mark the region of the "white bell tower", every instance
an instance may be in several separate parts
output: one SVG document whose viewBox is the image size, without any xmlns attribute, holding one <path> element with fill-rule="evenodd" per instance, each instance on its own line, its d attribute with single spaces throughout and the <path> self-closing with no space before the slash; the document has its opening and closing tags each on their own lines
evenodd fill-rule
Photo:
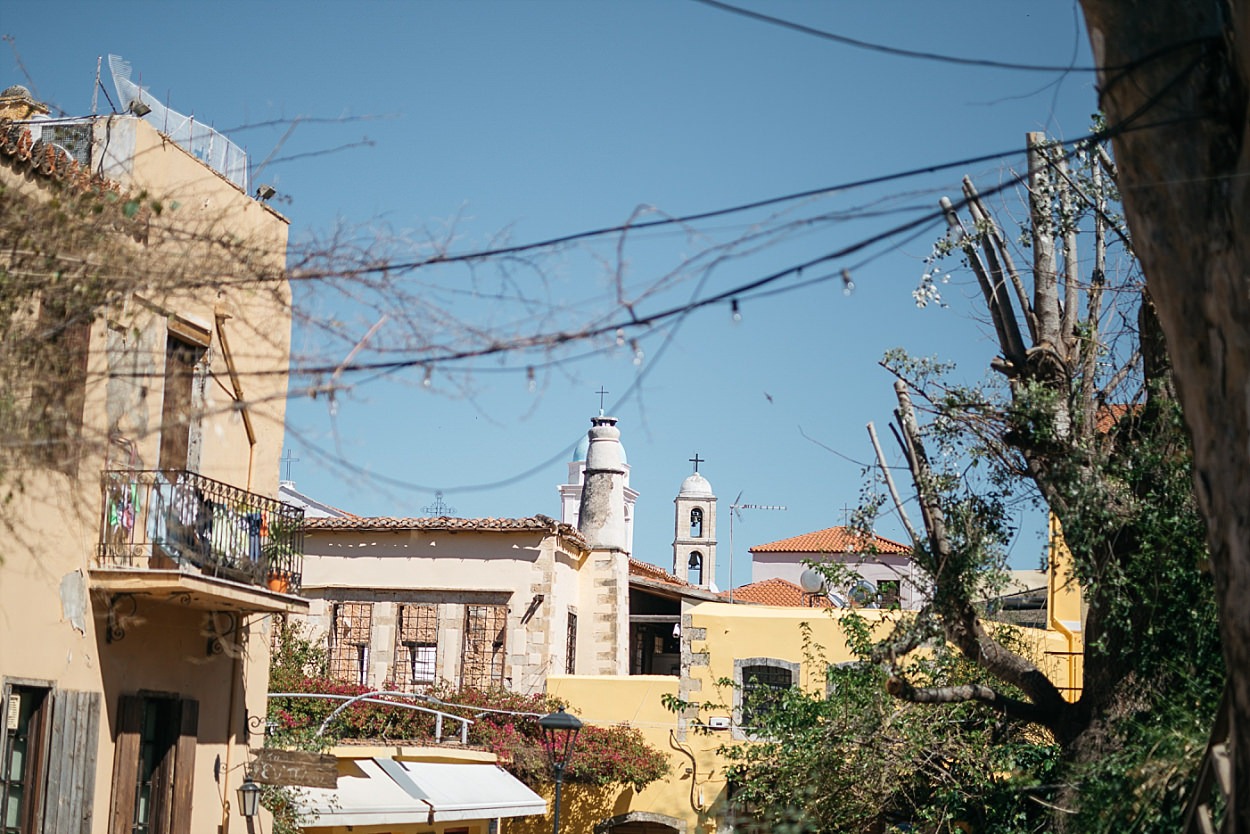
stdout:
<svg viewBox="0 0 1250 834">
<path fill-rule="evenodd" d="M 673 574 L 693 585 L 708 589 L 714 584 L 716 564 L 716 498 L 707 479 L 698 472 L 699 463 L 705 462 L 697 454 L 691 460 L 696 470 L 684 480 L 675 501 L 675 536 L 673 544 Z"/>
</svg>

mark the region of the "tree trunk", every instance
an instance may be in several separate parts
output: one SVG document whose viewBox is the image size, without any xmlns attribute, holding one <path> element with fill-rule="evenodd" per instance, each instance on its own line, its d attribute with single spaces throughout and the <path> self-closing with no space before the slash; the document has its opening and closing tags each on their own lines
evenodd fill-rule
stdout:
<svg viewBox="0 0 1250 834">
<path fill-rule="evenodd" d="M 1247 120 L 1250 88 L 1250 0 L 1175 3 L 1170 0 L 1082 0 L 1094 54 L 1099 67 L 1101 104 L 1110 126 L 1127 220 L 1168 344 L 1178 392 L 1193 443 L 1196 495 L 1205 517 L 1235 718 L 1233 729 L 1234 783 L 1228 831 L 1250 832 L 1250 601 L 1250 124 Z"/>
</svg>

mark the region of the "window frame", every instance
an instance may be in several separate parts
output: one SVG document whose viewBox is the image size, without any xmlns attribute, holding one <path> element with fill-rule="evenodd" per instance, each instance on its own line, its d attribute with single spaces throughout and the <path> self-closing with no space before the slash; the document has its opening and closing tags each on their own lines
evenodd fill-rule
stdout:
<svg viewBox="0 0 1250 834">
<path fill-rule="evenodd" d="M 749 692 L 753 688 L 747 676 L 747 670 L 759 667 L 784 670 L 789 673 L 790 683 L 788 687 L 774 687 L 766 683 L 759 685 L 779 690 L 796 687 L 801 669 L 801 663 L 771 657 L 752 657 L 734 659 L 734 687 L 733 720 L 731 731 L 731 737 L 736 740 L 764 740 L 765 737 L 757 735 L 746 724 L 746 702 Z"/>
<path fill-rule="evenodd" d="M 176 693 L 141 691 L 137 694 L 121 695 L 118 700 L 111 804 L 108 831 L 112 834 L 190 834 L 195 763 L 198 741 L 199 701 Z M 153 762 L 151 777 L 153 790 L 149 800 L 150 813 L 146 823 L 137 819 L 144 763 L 143 749 L 149 709 L 159 710 L 157 720 L 164 720 L 165 726 L 156 729 L 165 737 L 159 760 Z"/>
<path fill-rule="evenodd" d="M 162 397 L 158 468 L 166 472 L 193 471 L 198 468 L 197 451 L 200 429 L 199 398 L 209 359 L 209 341 L 198 339 L 196 331 L 186 326 L 178 327 L 172 319 L 167 330 L 164 355 L 165 365 L 162 380 Z"/>
<path fill-rule="evenodd" d="M 329 674 L 332 679 L 349 684 L 368 685 L 370 656 L 373 631 L 373 603 L 348 600 L 332 602 L 329 635 Z M 345 606 L 352 606 L 354 610 L 351 615 L 359 618 L 361 622 L 348 622 L 345 628 L 340 628 L 340 617 Z"/>
<path fill-rule="evenodd" d="M 574 610 L 570 609 L 567 613 L 567 619 L 565 671 L 570 675 L 575 674 L 576 664 L 576 658 L 578 619 L 578 615 Z"/>
<path fill-rule="evenodd" d="M 54 689 L 49 683 L 6 680 L 3 689 L 4 734 L 0 746 L 0 831 L 36 832 L 42 830 L 43 804 L 45 795 Z M 24 760 L 20 781 L 9 778 L 18 736 L 22 733 L 21 716 L 27 694 L 33 695 L 37 692 L 42 692 L 39 702 L 26 716 Z M 15 780 L 21 787 L 22 795 L 19 800 L 17 826 L 11 827 L 5 824 L 12 787 Z M 17 726 L 11 726 L 10 712 L 13 708 L 15 690 L 18 695 Z"/>
<path fill-rule="evenodd" d="M 485 689 L 504 685 L 507 678 L 507 639 L 509 611 L 507 605 L 491 603 L 471 603 L 464 606 L 464 625 L 460 669 L 460 684 Z M 493 630 L 495 635 L 488 648 L 486 641 Z M 475 613 L 479 619 L 475 626 Z"/>
<path fill-rule="evenodd" d="M 402 691 L 413 691 L 433 685 L 438 680 L 439 616 L 438 603 L 426 602 L 396 603 L 395 644 L 390 677 L 392 685 Z M 418 667 L 423 669 L 428 665 L 429 671 L 428 677 L 417 678 Z M 428 663 L 418 659 L 428 654 Z M 407 621 L 409 616 L 415 619 L 411 622 Z"/>
</svg>

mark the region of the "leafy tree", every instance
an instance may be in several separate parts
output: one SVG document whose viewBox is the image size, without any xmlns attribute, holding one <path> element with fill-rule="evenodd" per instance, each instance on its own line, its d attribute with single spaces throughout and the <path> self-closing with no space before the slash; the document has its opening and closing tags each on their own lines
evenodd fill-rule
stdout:
<svg viewBox="0 0 1250 834">
<path fill-rule="evenodd" d="M 1250 360 L 1246 321 L 1250 321 L 1250 22 L 1250 4 L 1243 0 L 1203 0 L 1191 3 L 1082 1 L 1099 75 L 1100 103 L 1110 122 L 1127 220 L 1168 345 L 1194 453 L 1194 484 L 1206 527 L 1233 709 L 1234 800 L 1226 831 L 1250 832 L 1250 609 L 1244 604 L 1250 581 L 1250 478 L 1250 409 L 1244 387 Z"/>
<path fill-rule="evenodd" d="M 1150 723 L 1153 711 L 1180 702 L 1200 716 L 1210 716 L 1223 679 L 1211 584 L 1199 568 L 1204 555 L 1202 529 L 1189 479 L 1191 458 L 1150 296 L 1140 295 L 1131 270 L 1117 279 L 1107 270 L 1110 232 L 1128 248 L 1128 235 L 1117 229 L 1104 179 L 1116 170 L 1096 146 L 1084 150 L 1082 170 L 1070 170 L 1064 155 L 1034 134 L 1030 136 L 1028 245 L 1032 253 L 1032 274 L 1016 265 L 1011 247 L 967 179 L 963 193 L 971 223 L 966 226 L 950 202 L 945 203 L 951 234 L 934 255 L 958 254 L 975 276 L 1001 351 L 992 364 L 1004 384 L 972 387 L 948 386 L 932 364 L 894 357 L 888 364 L 898 375 L 898 431 L 920 503 L 924 531 L 916 535 L 916 560 L 932 584 L 932 597 L 918 622 L 937 624 L 943 637 L 997 681 L 998 685 L 917 684 L 901 669 L 887 681 L 891 693 L 913 703 L 982 703 L 1011 719 L 1044 727 L 1059 746 L 1071 775 L 1123 752 L 1132 723 Z M 975 604 L 988 572 L 1001 567 L 1008 535 L 1005 508 L 1023 486 L 1033 489 L 1061 525 L 1086 602 L 1084 680 L 1080 698 L 1070 702 L 1030 658 L 1004 645 L 985 628 Z M 1064 812 L 1093 810 L 1076 782 L 1057 799 Z M 1087 278 L 1080 276 L 1082 222 L 1093 229 L 1092 270 Z M 904 650 L 931 636 L 914 627 L 893 636 Z M 915 395 L 932 417 L 925 426 L 916 415 Z M 1111 801 L 1104 783 L 1100 803 Z"/>
<path fill-rule="evenodd" d="M 920 303 L 940 301 L 945 260 L 958 256 L 976 281 L 997 341 L 996 378 L 975 386 L 954 384 L 942 363 L 893 354 L 885 362 L 898 376 L 897 431 L 918 497 L 923 527 L 911 527 L 917 563 L 932 589 L 925 606 L 874 647 L 850 632 L 866 665 L 831 672 L 831 697 L 792 692 L 767 717 L 770 743 L 737 751 L 740 800 L 770 825 L 817 831 L 880 830 L 894 823 L 992 831 L 1109 830 L 1129 820 L 1135 830 L 1175 830 L 1223 679 L 1211 578 L 1203 572 L 1203 531 L 1190 483 L 1191 458 L 1155 313 L 1134 272 L 1130 240 L 1114 212 L 1114 165 L 1098 147 L 1081 147 L 1071 163 L 1060 149 L 1030 135 L 1029 223 L 1021 240 L 1032 256 L 1031 270 L 1017 266 L 1018 251 L 995 222 L 971 181 L 964 180 L 963 209 L 943 200 L 951 233 L 937 244 L 916 297 Z M 1014 502 L 1033 495 L 1060 521 L 1087 604 L 1083 691 L 1070 702 L 1008 631 L 983 620 L 981 600 L 998 592 Z M 1081 276 L 1080 234 L 1091 237 L 1088 276 Z M 894 703 L 873 688 L 884 683 Z"/>
<path fill-rule="evenodd" d="M 838 621 L 857 660 L 833 666 L 826 664 L 819 648 L 806 639 L 808 667 L 828 670 L 813 686 L 783 690 L 754 720 L 757 742 L 723 746 L 732 793 L 730 813 L 736 830 L 800 832 L 880 832 L 918 827 L 930 831 L 972 830 L 1003 832 L 1035 831 L 1046 816 L 1045 804 L 1025 801 L 1027 796 L 1049 797 L 1054 789 L 1049 778 L 1058 760 L 1058 747 L 1042 741 L 1017 722 L 1007 721 L 970 703 L 959 704 L 938 717 L 926 706 L 900 702 L 885 692 L 887 671 L 875 661 L 870 625 L 855 612 L 845 612 Z M 986 673 L 941 643 L 932 650 L 907 662 L 912 680 L 957 682 L 968 685 L 986 683 Z M 1010 645 L 1015 640 L 1011 626 L 998 626 L 999 637 Z"/>
</svg>

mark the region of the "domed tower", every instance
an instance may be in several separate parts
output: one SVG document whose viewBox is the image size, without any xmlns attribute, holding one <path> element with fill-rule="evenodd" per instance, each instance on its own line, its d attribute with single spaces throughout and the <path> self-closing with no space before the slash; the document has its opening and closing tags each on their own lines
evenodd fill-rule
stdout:
<svg viewBox="0 0 1250 834">
<path fill-rule="evenodd" d="M 585 480 L 586 459 L 590 444 L 590 434 L 584 434 L 578 444 L 568 464 L 568 481 L 558 487 L 561 499 L 561 509 L 560 520 L 578 528 L 581 499 Z M 639 493 L 629 486 L 630 469 L 623 444 L 618 443 L 621 465 L 624 471 L 623 478 L 625 537 L 625 548 L 627 552 L 633 553 L 634 510 Z"/>
<path fill-rule="evenodd" d="M 693 585 L 709 589 L 714 584 L 716 565 L 716 499 L 709 481 L 697 471 L 702 461 L 697 454 L 691 460 L 696 470 L 684 480 L 675 501 L 675 536 L 673 544 L 674 565 L 672 573 Z"/>
</svg>

